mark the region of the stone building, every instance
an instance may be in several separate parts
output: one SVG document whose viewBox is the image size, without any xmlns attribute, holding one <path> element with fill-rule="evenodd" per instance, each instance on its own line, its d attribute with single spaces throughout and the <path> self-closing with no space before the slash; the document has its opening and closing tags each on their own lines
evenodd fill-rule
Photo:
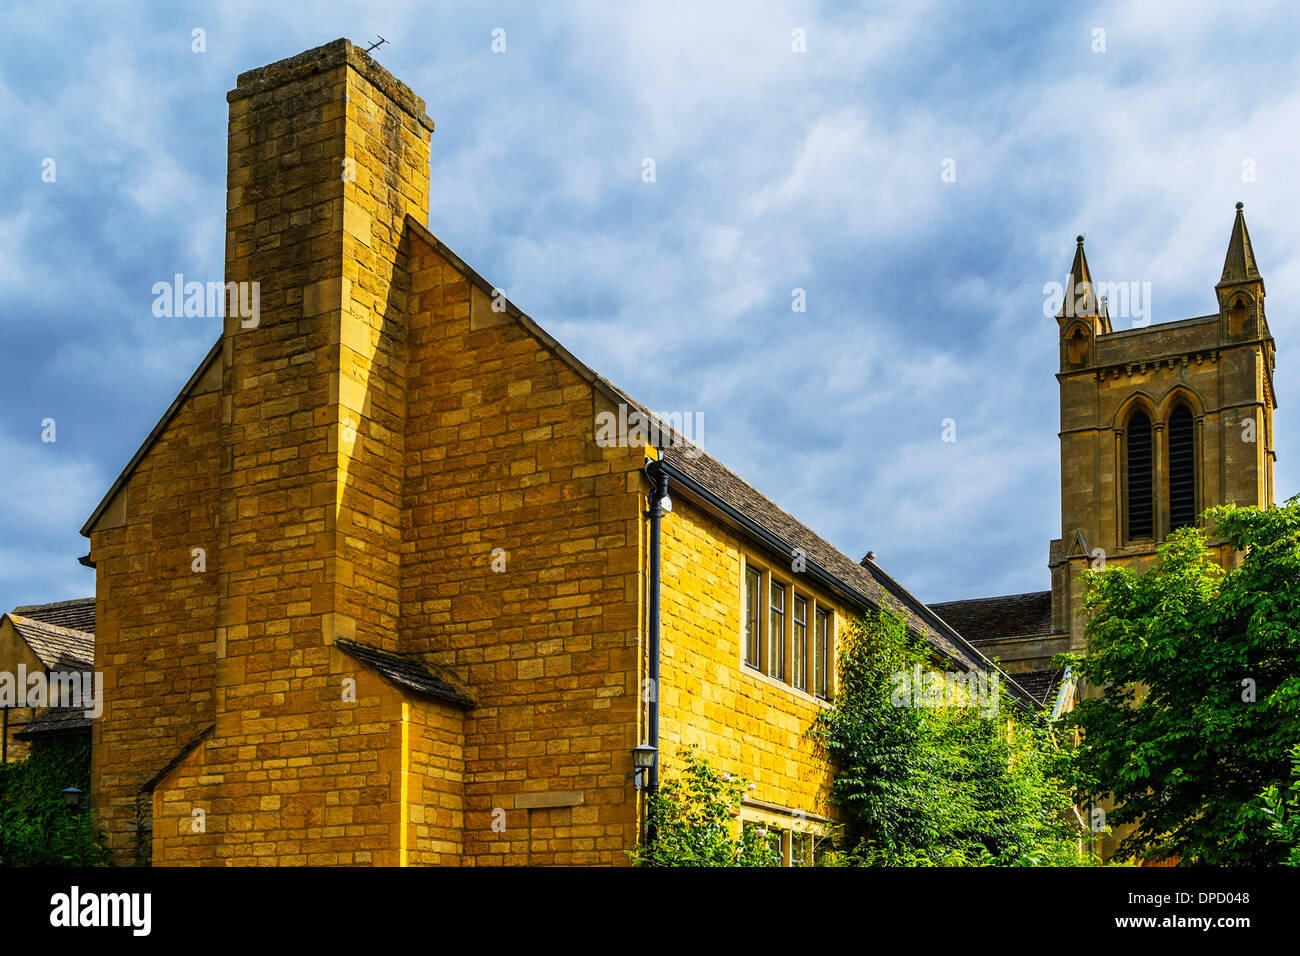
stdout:
<svg viewBox="0 0 1300 956">
<path fill-rule="evenodd" d="M 1107 298 L 1091 275 L 1080 235 L 1058 318 L 1060 347 L 1061 537 L 1049 543 L 1050 591 L 934 604 L 930 606 L 988 656 L 999 661 L 1026 688 L 1040 695 L 1065 676 L 1052 664 L 1053 655 L 1086 649 L 1082 572 L 1110 564 L 1143 569 L 1154 564 L 1156 550 L 1172 530 L 1200 523 L 1200 514 L 1215 505 L 1268 506 L 1274 502 L 1275 345 L 1264 314 L 1264 288 L 1244 218 L 1243 205 L 1238 202 L 1221 277 L 1215 287 L 1217 311 L 1203 316 L 1124 329 L 1113 328 Z M 1236 559 L 1228 543 L 1211 537 L 1210 548 L 1224 568 Z M 1118 836 L 1101 841 L 1103 855 L 1112 852 Z"/>
<path fill-rule="evenodd" d="M 1116 330 L 1112 325 L 1107 298 L 1091 275 L 1080 235 L 1066 288 L 1071 290 L 1059 311 L 1062 533 L 1049 547 L 1050 591 L 930 605 L 1013 674 L 1032 673 L 1031 685 L 1049 670 L 1052 654 L 1084 649 L 1082 571 L 1108 563 L 1141 568 L 1153 564 L 1156 549 L 1174 529 L 1199 523 L 1203 511 L 1216 505 L 1267 506 L 1274 502 L 1275 345 L 1264 314 L 1264 288 L 1244 218 L 1243 204 L 1238 203 L 1221 277 L 1215 288 L 1218 310 L 1204 316 Z M 1230 546 L 1222 540 L 1209 542 L 1223 566 L 1234 560 Z"/>
<path fill-rule="evenodd" d="M 1073 273 L 1085 294 L 1060 316 L 1063 529 L 1051 549 L 1052 592 L 926 607 L 869 557 L 853 561 L 675 431 L 602 440 L 601 423 L 649 416 L 642 405 L 581 363 L 427 228 L 431 123 L 422 101 L 357 47 L 341 40 L 239 76 L 229 102 L 224 332 L 83 527 L 96 573 L 94 663 L 104 680 L 104 712 L 92 725 L 92 803 L 120 863 L 142 854 L 161 864 L 623 864 L 644 822 L 633 749 L 649 742 L 668 771 L 680 746 L 701 744 L 716 765 L 754 780 L 741 819 L 779 831 L 787 863 L 812 853 L 798 832 L 830 826 L 829 771 L 803 733 L 834 694 L 836 638 L 856 615 L 884 606 L 900 612 L 943 670 L 994 672 L 1005 661 L 1007 687 L 1026 706 L 1062 706 L 1066 695 L 1050 655 L 1079 645 L 1077 573 L 1103 548 L 1108 561 L 1144 562 L 1165 533 L 1219 500 L 1261 504 L 1271 498 L 1272 356 L 1259 279 L 1240 212 L 1215 316 L 1115 332 L 1078 248 Z M 1243 418 L 1255 421 L 1256 443 L 1237 440 Z"/>
<path fill-rule="evenodd" d="M 54 737 L 90 734 L 91 722 L 85 707 L 63 706 L 72 703 L 72 680 L 86 679 L 85 687 L 93 692 L 95 605 L 93 598 L 17 607 L 0 617 L 0 762 L 22 760 L 27 754 L 30 741 Z M 41 695 L 29 693 L 39 686 Z M 81 685 L 76 690 L 79 705 Z M 39 677 L 33 687 L 32 675 Z"/>
<path fill-rule="evenodd" d="M 944 669 L 993 671 L 984 655 L 874 563 L 847 558 L 675 431 L 602 440 L 600 422 L 630 421 L 647 410 L 575 358 L 427 229 L 431 122 L 420 98 L 344 39 L 240 76 L 230 100 L 224 332 L 84 526 L 97 579 L 95 665 L 105 678 L 104 715 L 93 724 L 93 804 L 119 861 L 142 851 L 159 864 L 625 864 L 643 823 L 632 750 L 655 743 L 667 769 L 681 746 L 701 743 L 715 763 L 756 783 L 741 818 L 779 830 L 789 862 L 811 852 L 795 831 L 826 826 L 829 774 L 803 733 L 834 692 L 835 637 L 853 616 L 885 604 L 901 611 Z M 256 315 L 232 307 L 236 296 L 261 303 Z"/>
</svg>

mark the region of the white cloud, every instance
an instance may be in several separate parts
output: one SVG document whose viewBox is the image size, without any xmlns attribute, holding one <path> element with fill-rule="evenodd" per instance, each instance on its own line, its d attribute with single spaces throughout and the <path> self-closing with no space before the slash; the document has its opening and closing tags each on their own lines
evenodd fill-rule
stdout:
<svg viewBox="0 0 1300 956">
<path fill-rule="evenodd" d="M 319 3 L 309 23 L 286 10 L 242 0 L 195 19 L 208 29 L 208 54 L 188 55 L 188 28 L 51 12 L 17 15 L 14 34 L 52 45 L 67 33 L 86 46 L 78 63 L 53 63 L 40 85 L 0 65 L 0 113 L 18 133 L 11 155 L 60 157 L 60 188 L 100 181 L 111 204 L 83 195 L 86 234 L 60 239 L 55 259 L 33 245 L 51 213 L 50 196 L 18 188 L 0 209 L 0 315 L 36 290 L 57 306 L 59 335 L 47 357 L 26 356 L 45 375 L 76 384 L 85 417 L 112 429 L 124 381 L 175 393 L 207 337 L 149 324 L 139 274 L 122 265 L 137 242 L 150 258 L 183 255 L 187 271 L 220 270 L 223 244 L 222 118 L 236 73 L 342 35 L 391 37 L 375 56 L 426 99 L 434 122 L 430 227 L 581 358 L 653 406 L 704 411 L 708 447 L 779 503 L 846 548 L 873 546 L 904 584 L 935 598 L 1046 586 L 1046 540 L 1057 535 L 1056 324 L 1041 314 L 1042 283 L 1065 278 L 1076 232 L 1084 231 L 1097 279 L 1152 281 L 1158 320 L 1210 312 L 1234 202 L 1244 200 L 1270 294 L 1272 328 L 1283 346 L 1300 334 L 1300 319 L 1284 306 L 1300 279 L 1300 239 L 1287 235 L 1300 184 L 1291 174 L 1300 140 L 1299 58 L 1272 21 L 1287 14 L 1278 3 L 1214 12 L 1172 3 L 1119 5 L 990 23 L 985 12 L 923 2 L 885 12 L 811 4 L 683 2 L 452 11 L 409 1 L 359 16 L 344 2 Z M 1300 490 L 1300 441 L 1286 418 L 1298 399 L 1285 364 L 1279 376 L 1279 487 Z M 62 467 L 49 485 L 84 499 L 89 475 Z M 949 413 L 959 420 L 959 444 L 940 444 L 937 421 Z M 508 28 L 509 53 L 490 53 L 490 28 Z M 1107 29 L 1107 53 L 1089 52 L 1091 28 Z M 657 160 L 658 183 L 640 183 L 641 159 Z M 789 311 L 793 287 L 807 290 L 808 313 Z M 940 182 L 940 161 L 955 158 L 958 182 Z M 793 28 L 806 30 L 808 53 L 790 51 Z M 1240 181 L 1244 157 L 1256 159 L 1258 182 Z M 43 527 L 80 526 L 76 507 Z M 52 463 L 27 460 L 36 475 Z"/>
</svg>

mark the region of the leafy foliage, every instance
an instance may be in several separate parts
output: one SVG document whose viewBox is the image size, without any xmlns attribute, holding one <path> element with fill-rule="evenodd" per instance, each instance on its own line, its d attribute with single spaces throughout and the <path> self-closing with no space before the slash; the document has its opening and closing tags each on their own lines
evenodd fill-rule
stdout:
<svg viewBox="0 0 1300 956">
<path fill-rule="evenodd" d="M 85 737 L 66 737 L 34 742 L 25 761 L 0 764 L 0 866 L 107 866 L 110 861 L 89 807 L 68 808 L 63 801 L 62 790 L 71 785 L 87 793 L 90 788 L 90 743 Z"/>
<path fill-rule="evenodd" d="M 820 714 L 809 734 L 820 742 L 836 769 L 830 799 L 845 810 L 860 834 L 849 850 L 851 862 L 861 865 L 1062 865 L 1087 863 L 1078 843 L 1082 833 L 1064 778 L 1071 753 L 1056 747 L 1045 715 L 1026 713 L 1000 690 L 997 716 L 982 716 L 980 708 L 894 706 L 895 674 L 930 668 L 927 649 L 909 639 L 904 620 L 888 612 L 880 612 L 856 623 L 840 640 L 838 692 L 832 707 Z"/>
<path fill-rule="evenodd" d="M 648 815 L 654 835 L 649 844 L 630 852 L 635 863 L 651 866 L 776 866 L 781 855 L 766 832 L 760 828 L 744 827 L 739 838 L 733 836 L 734 817 L 750 784 L 745 779 L 715 770 L 695 746 L 678 751 L 685 764 L 677 778 L 668 782 L 648 798 Z"/>
<path fill-rule="evenodd" d="M 1285 797 L 1276 785 L 1268 786 L 1261 796 L 1264 803 L 1264 813 L 1270 817 L 1269 829 L 1272 836 L 1279 842 L 1290 849 L 1283 863 L 1288 866 L 1300 866 L 1300 743 L 1291 750 L 1293 773 L 1288 793 Z"/>
<path fill-rule="evenodd" d="M 1135 826 L 1118 848 L 1120 857 L 1213 865 L 1263 865 L 1280 863 L 1289 853 L 1261 794 L 1274 792 L 1287 781 L 1289 752 L 1300 737 L 1300 499 L 1269 509 L 1226 507 L 1207 511 L 1207 523 L 1239 553 L 1240 565 L 1224 573 L 1213 559 L 1201 528 L 1176 530 L 1158 550 L 1156 566 L 1140 574 L 1121 567 L 1087 573 L 1089 590 L 1084 613 L 1090 615 L 1087 655 L 1074 662 L 1079 673 L 1100 695 L 1085 695 L 1068 719 L 1083 735 L 1075 769 L 1078 788 L 1092 795 L 1116 800 L 1110 824 Z"/>
</svg>

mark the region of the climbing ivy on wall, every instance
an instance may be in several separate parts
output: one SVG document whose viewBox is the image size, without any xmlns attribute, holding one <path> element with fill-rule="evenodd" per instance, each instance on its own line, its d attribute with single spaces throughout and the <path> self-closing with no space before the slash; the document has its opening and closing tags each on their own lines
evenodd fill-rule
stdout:
<svg viewBox="0 0 1300 956">
<path fill-rule="evenodd" d="M 109 866 L 109 856 L 87 803 L 90 787 L 90 743 L 85 736 L 70 736 L 33 741 L 26 760 L 0 764 L 0 866 Z M 82 805 L 75 808 L 66 807 L 62 792 L 67 786 L 83 790 Z"/>
<path fill-rule="evenodd" d="M 838 664 L 840 678 L 834 703 L 818 717 L 808 734 L 822 745 L 835 770 L 830 799 L 847 814 L 852 835 L 845 847 L 848 861 L 861 865 L 1082 865 L 1091 861 L 1083 849 L 1084 829 L 1074 811 L 1067 773 L 1073 750 L 1057 744 L 1046 714 L 1028 712 L 990 682 L 977 705 L 916 706 L 918 695 L 900 691 L 904 675 L 933 672 L 928 649 L 911 638 L 901 617 L 883 611 L 856 622 L 841 639 Z"/>
</svg>

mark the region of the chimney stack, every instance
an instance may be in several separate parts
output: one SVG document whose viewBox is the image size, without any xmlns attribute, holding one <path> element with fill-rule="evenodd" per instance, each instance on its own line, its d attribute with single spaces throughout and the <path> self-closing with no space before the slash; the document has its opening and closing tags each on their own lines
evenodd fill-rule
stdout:
<svg viewBox="0 0 1300 956">
<path fill-rule="evenodd" d="M 406 216 L 427 220 L 430 122 L 423 101 L 352 43 L 342 39 L 239 76 L 229 99 L 226 283 L 259 283 L 260 314 L 255 325 L 239 315 L 227 315 L 223 332 L 222 462 L 217 635 L 217 735 L 238 735 L 241 704 L 225 700 L 226 691 L 263 701 L 262 690 L 288 685 L 286 707 L 328 668 L 328 645 L 340 636 L 396 648 L 405 382 L 406 302 L 400 245 Z"/>
</svg>

